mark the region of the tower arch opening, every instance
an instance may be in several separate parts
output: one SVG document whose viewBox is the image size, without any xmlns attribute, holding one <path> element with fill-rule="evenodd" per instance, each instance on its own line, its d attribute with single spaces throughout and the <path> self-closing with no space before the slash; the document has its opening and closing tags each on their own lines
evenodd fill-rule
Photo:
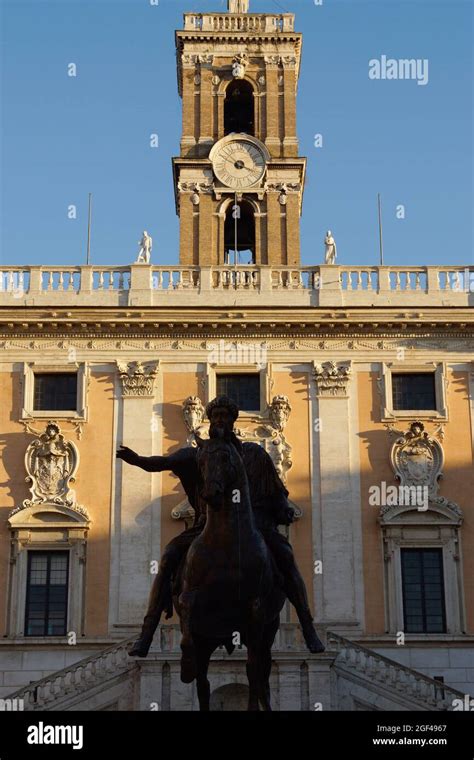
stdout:
<svg viewBox="0 0 474 760">
<path fill-rule="evenodd" d="M 237 203 L 233 202 L 227 207 L 224 228 L 224 262 L 227 264 L 231 263 L 244 264 L 256 264 L 255 212 L 251 203 L 245 200 Z"/>
<path fill-rule="evenodd" d="M 224 131 L 225 135 L 235 132 L 243 133 L 254 135 L 255 124 L 254 113 L 254 91 L 252 85 L 245 80 L 235 79 L 227 86 L 224 104 Z"/>
</svg>

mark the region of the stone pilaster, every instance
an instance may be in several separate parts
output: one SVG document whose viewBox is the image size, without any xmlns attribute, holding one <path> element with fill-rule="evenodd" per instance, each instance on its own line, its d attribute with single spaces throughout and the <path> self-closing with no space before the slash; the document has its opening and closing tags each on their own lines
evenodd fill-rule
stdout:
<svg viewBox="0 0 474 760">
<path fill-rule="evenodd" d="M 270 191 L 266 194 L 267 202 L 267 263 L 277 266 L 281 266 L 285 263 L 282 258 L 282 252 L 281 217 L 281 207 L 278 198 L 278 193 Z"/>
<path fill-rule="evenodd" d="M 199 146 L 199 151 L 201 156 L 207 155 L 213 143 L 213 139 L 212 135 L 213 107 L 212 78 L 212 70 L 210 64 L 202 63 L 200 71 L 200 123 Z"/>
<path fill-rule="evenodd" d="M 195 87 L 194 80 L 196 69 L 192 57 L 188 55 L 183 57 L 183 80 L 182 103 L 182 126 L 181 149 L 181 156 L 188 156 L 194 148 L 196 141 L 195 108 Z"/>
<path fill-rule="evenodd" d="M 117 505 L 121 509 L 115 526 L 121 536 L 117 554 L 118 573 L 115 582 L 118 586 L 114 626 L 119 627 L 141 623 L 144 613 L 151 584 L 150 562 L 160 558 L 152 556 L 156 548 L 156 526 L 160 516 L 155 513 L 154 474 L 119 461 L 117 465 Z M 118 364 L 118 387 L 121 397 L 118 441 L 135 450 L 142 456 L 153 456 L 153 432 L 157 422 L 154 412 L 156 378 L 158 373 L 158 362 Z"/>
<path fill-rule="evenodd" d="M 217 264 L 217 254 L 214 250 L 213 245 L 213 229 L 215 221 L 213 214 L 213 200 L 211 194 L 202 194 L 200 199 L 199 222 L 199 263 L 202 265 Z"/>
<path fill-rule="evenodd" d="M 317 441 L 313 443 L 313 474 L 317 475 L 313 512 L 315 545 L 315 560 L 322 561 L 321 573 L 315 573 L 315 597 L 318 623 L 331 627 L 336 624 L 347 630 L 360 629 L 363 615 L 361 592 L 362 577 L 360 494 L 359 473 L 354 450 L 358 445 L 358 440 L 352 441 L 358 420 L 353 418 L 357 411 L 349 392 L 351 380 L 351 362 L 327 362 L 320 364 L 313 362 L 316 402 L 313 407 L 316 413 L 314 424 L 318 432 L 313 434 Z"/>
<path fill-rule="evenodd" d="M 265 99 L 266 113 L 266 134 L 265 143 L 273 157 L 278 157 L 280 152 L 279 119 L 279 89 L 278 78 L 279 74 L 278 61 L 278 56 L 267 56 L 265 60 L 266 66 L 266 95 Z"/>
<path fill-rule="evenodd" d="M 285 56 L 283 59 L 283 78 L 284 86 L 283 98 L 284 124 L 283 155 L 286 157 L 293 157 L 298 155 L 298 142 L 296 132 L 296 57 L 292 56 Z"/>
<path fill-rule="evenodd" d="M 289 266 L 300 266 L 300 200 L 299 193 L 295 192 L 291 192 L 287 194 L 286 211 L 286 234 L 287 238 L 286 253 L 286 259 L 285 264 Z"/>
</svg>

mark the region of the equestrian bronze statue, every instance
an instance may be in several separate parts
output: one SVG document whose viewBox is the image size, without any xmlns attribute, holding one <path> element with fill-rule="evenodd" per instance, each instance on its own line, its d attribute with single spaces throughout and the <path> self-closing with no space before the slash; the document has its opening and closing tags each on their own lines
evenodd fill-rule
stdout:
<svg viewBox="0 0 474 760">
<path fill-rule="evenodd" d="M 182 633 L 182 680 L 189 683 L 196 678 L 201 709 L 209 709 L 209 686 L 206 675 L 210 656 L 217 647 L 223 645 L 232 652 L 235 632 L 248 649 L 249 709 L 270 708 L 268 681 L 271 665 L 271 649 L 279 624 L 279 614 L 286 596 L 296 609 L 308 649 L 315 654 L 325 649 L 314 628 L 304 582 L 298 570 L 290 543 L 278 530 L 278 525 L 288 525 L 294 520 L 294 511 L 287 502 L 288 492 L 281 481 L 269 455 L 256 443 L 241 443 L 232 429 L 239 412 L 237 406 L 226 397 L 221 396 L 208 404 L 206 411 L 210 423 L 209 440 L 203 441 L 196 435 L 197 447 L 186 447 L 169 456 L 141 457 L 123 445 L 117 453 L 117 458 L 150 472 L 170 470 L 179 478 L 195 513 L 194 525 L 171 541 L 164 551 L 152 589 L 140 637 L 129 652 L 131 656 L 146 657 L 163 611 L 168 619 L 173 613 L 173 603 L 180 617 Z"/>
</svg>

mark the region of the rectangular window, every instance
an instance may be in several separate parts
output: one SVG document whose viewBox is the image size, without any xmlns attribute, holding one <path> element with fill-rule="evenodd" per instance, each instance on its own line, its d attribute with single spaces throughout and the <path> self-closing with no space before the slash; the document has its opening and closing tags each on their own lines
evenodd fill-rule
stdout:
<svg viewBox="0 0 474 760">
<path fill-rule="evenodd" d="M 77 375 L 73 373 L 45 373 L 45 374 L 34 374 L 34 411 L 76 411 L 77 407 Z"/>
<path fill-rule="evenodd" d="M 25 636 L 62 636 L 66 634 L 67 618 L 68 577 L 69 553 L 60 551 L 43 552 L 37 551 L 28 551 L 28 565 L 25 622 Z"/>
<path fill-rule="evenodd" d="M 404 630 L 408 633 L 446 633 L 446 625 L 442 549 L 410 549 L 401 549 L 403 603 L 404 609 Z"/>
<path fill-rule="evenodd" d="M 434 373 L 392 373 L 393 410 L 419 410 L 432 411 L 436 410 L 435 376 Z"/>
<path fill-rule="evenodd" d="M 235 402 L 242 411 L 260 411 L 260 375 L 255 373 L 243 374 L 232 373 L 217 375 L 216 382 L 217 395 L 226 395 Z"/>
</svg>

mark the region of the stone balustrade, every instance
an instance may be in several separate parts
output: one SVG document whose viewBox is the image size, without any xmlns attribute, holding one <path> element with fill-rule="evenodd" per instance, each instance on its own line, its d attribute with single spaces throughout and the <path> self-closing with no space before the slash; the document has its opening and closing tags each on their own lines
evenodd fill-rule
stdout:
<svg viewBox="0 0 474 760">
<path fill-rule="evenodd" d="M 438 267 L 347 266 L 284 267 L 243 265 L 236 266 L 159 266 L 138 264 L 124 267 L 94 266 L 61 267 L 49 266 L 13 266 L 0 268 L 0 307 L 33 306 L 71 307 L 88 306 L 246 306 L 338 307 L 363 306 L 468 306 L 474 304 L 474 266 Z"/>
<path fill-rule="evenodd" d="M 9 699 L 22 700 L 25 711 L 58 709 L 59 704 L 82 694 L 98 685 L 127 672 L 134 667 L 135 661 L 128 656 L 127 650 L 136 637 L 135 635 L 108 648 L 76 662 L 63 669 L 32 683 L 9 695 Z M 161 625 L 157 631 L 150 654 L 150 659 L 164 654 L 168 658 L 179 660 L 181 653 L 180 645 L 181 633 L 179 625 Z M 276 638 L 274 647 L 275 651 L 300 652 L 304 649 L 304 644 L 298 627 L 293 624 L 282 624 Z M 213 659 L 229 658 L 223 647 L 213 654 Z M 246 658 L 243 651 L 239 659 Z M 237 650 L 233 657 L 239 654 Z"/>
<path fill-rule="evenodd" d="M 327 638 L 329 651 L 334 651 L 338 653 L 334 666 L 336 670 L 355 672 L 361 678 L 370 680 L 374 685 L 378 684 L 393 693 L 398 693 L 418 704 L 420 709 L 435 710 L 453 710 L 453 700 L 459 700 L 463 701 L 465 696 L 462 692 L 452 688 L 447 685 L 409 668 L 334 633 L 328 632 Z"/>
<path fill-rule="evenodd" d="M 231 32 L 264 33 L 294 31 L 294 14 L 240 14 L 218 13 L 184 13 L 184 27 L 185 31 Z"/>
<path fill-rule="evenodd" d="M 403 709 L 415 709 L 435 711 L 453 710 L 454 700 L 464 700 L 466 695 L 449 686 L 332 632 L 327 632 L 327 648 L 325 654 L 313 657 L 307 653 L 299 626 L 282 622 L 273 647 L 274 660 L 281 663 L 311 659 L 319 662 L 322 667 L 332 669 L 337 677 L 349 683 L 356 683 L 366 691 L 366 698 L 385 700 L 385 706 L 379 709 L 393 709 L 393 705 L 403 705 Z M 22 705 L 25 711 L 64 709 L 64 705 L 76 705 L 79 698 L 87 701 L 87 694 L 95 693 L 98 687 L 104 688 L 122 678 L 127 678 L 127 673 L 136 667 L 136 661 L 128 657 L 127 650 L 135 637 L 131 637 L 95 654 L 91 655 L 22 688 L 8 696 Z M 159 627 L 148 659 L 152 662 L 179 662 L 181 634 L 179 625 L 164 625 Z M 246 657 L 245 648 L 237 648 L 231 657 L 221 648 L 213 654 L 212 660 L 223 662 L 239 661 L 243 664 Z M 338 703 L 338 695 L 333 694 L 333 709 L 346 709 Z"/>
<path fill-rule="evenodd" d="M 53 673 L 13 693 L 9 698 L 23 701 L 25 711 L 54 709 L 55 704 L 70 697 L 81 694 L 96 685 L 103 683 L 109 678 L 115 677 L 130 670 L 134 664 L 127 654 L 127 650 L 134 638 L 130 638 L 91 656 L 75 663 L 62 670 Z"/>
</svg>

